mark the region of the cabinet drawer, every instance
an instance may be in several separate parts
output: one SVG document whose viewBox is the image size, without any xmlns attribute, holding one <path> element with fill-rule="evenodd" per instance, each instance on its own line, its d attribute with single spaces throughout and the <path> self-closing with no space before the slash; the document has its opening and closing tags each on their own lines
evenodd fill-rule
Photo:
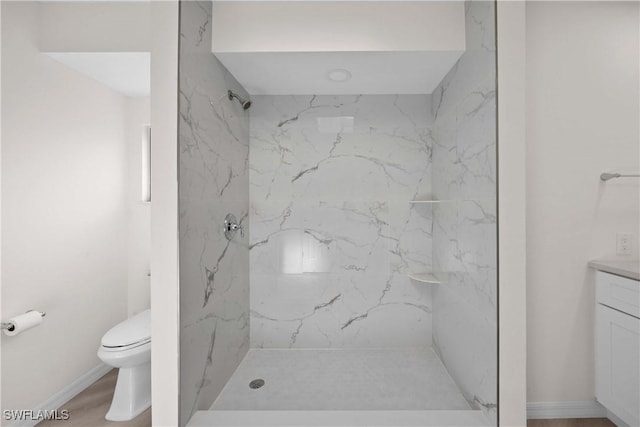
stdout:
<svg viewBox="0 0 640 427">
<path fill-rule="evenodd" d="M 640 318 L 640 281 L 634 280 L 599 271 L 596 271 L 596 302 L 606 305 L 636 317 Z"/>
</svg>

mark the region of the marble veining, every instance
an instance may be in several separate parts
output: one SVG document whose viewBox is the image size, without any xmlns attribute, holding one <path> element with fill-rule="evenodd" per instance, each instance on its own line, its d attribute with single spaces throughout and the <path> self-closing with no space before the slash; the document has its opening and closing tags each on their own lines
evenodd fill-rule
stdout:
<svg viewBox="0 0 640 427">
<path fill-rule="evenodd" d="M 241 238 L 239 232 L 234 240 L 228 241 L 224 236 L 222 226 L 226 213 L 234 213 L 248 233 L 249 203 L 249 116 L 238 104 L 226 98 L 228 88 L 246 97 L 243 89 L 211 53 L 211 2 L 181 2 L 179 106 L 179 209 L 180 255 L 180 425 L 184 425 L 196 410 L 208 409 L 249 349 L 249 255 L 248 238 Z"/>
<path fill-rule="evenodd" d="M 494 3 L 481 1 L 467 1 L 465 5 L 467 50 L 433 93 L 432 104 L 435 118 L 432 131 L 433 145 L 432 187 L 435 198 L 452 201 L 433 208 L 433 270 L 447 272 L 447 285 L 433 288 L 433 346 L 468 401 L 485 412 L 492 419 L 496 420 L 497 386 L 497 227 L 496 202 L 496 101 L 495 76 Z"/>
<path fill-rule="evenodd" d="M 250 179 L 251 183 L 251 346 L 267 348 L 362 347 L 429 345 L 431 341 L 431 292 L 428 286 L 410 281 L 408 272 L 429 270 L 431 266 L 432 212 L 428 207 L 413 205 L 408 201 L 431 191 L 431 163 L 432 149 L 430 100 L 428 96 L 311 96 L 254 96 L 251 117 Z"/>
<path fill-rule="evenodd" d="M 256 96 L 248 112 L 226 98 L 228 88 L 246 97 L 246 92 L 211 54 L 211 2 L 181 2 L 179 122 L 180 341 L 180 422 L 183 426 L 194 411 L 209 408 L 251 347 L 281 349 L 325 348 L 329 351 L 383 351 L 391 348 L 432 347 L 457 385 L 465 404 L 481 408 L 490 416 L 496 417 L 497 341 L 495 54 L 493 2 L 469 1 L 465 4 L 467 50 L 432 95 Z M 227 242 L 220 227 L 227 212 L 235 213 L 246 230 L 245 236 Z M 434 270 L 447 273 L 447 285 L 430 285 L 411 280 L 407 274 Z M 408 203 L 426 196 L 449 201 L 430 205 Z"/>
<path fill-rule="evenodd" d="M 193 405 L 189 414 L 193 414 L 197 410 L 197 406 L 199 399 L 200 394 L 202 390 L 207 384 L 207 372 L 211 367 L 213 363 L 213 351 L 215 343 L 217 325 L 214 325 L 214 328 L 210 338 L 206 361 L 202 374 L 201 379 L 197 385 L 196 397 L 193 401 Z"/>
</svg>

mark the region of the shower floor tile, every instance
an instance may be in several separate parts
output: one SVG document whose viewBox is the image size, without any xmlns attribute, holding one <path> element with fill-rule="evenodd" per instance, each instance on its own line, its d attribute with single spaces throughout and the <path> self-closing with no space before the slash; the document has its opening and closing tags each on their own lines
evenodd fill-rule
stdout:
<svg viewBox="0 0 640 427">
<path fill-rule="evenodd" d="M 404 349 L 251 349 L 247 354 L 211 408 L 213 410 L 467 410 L 471 408 L 448 373 L 441 361 L 431 348 L 408 348 Z M 256 379 L 264 379 L 264 385 L 257 389 L 250 388 L 249 383 Z"/>
</svg>

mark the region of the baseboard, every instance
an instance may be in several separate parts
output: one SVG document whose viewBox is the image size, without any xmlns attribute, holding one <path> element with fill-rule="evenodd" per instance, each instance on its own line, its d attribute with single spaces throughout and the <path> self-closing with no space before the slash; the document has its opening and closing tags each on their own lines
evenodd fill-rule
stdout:
<svg viewBox="0 0 640 427">
<path fill-rule="evenodd" d="M 627 423 L 622 420 L 613 413 L 611 411 L 607 411 L 607 418 L 612 422 L 618 427 L 631 427 Z"/>
<path fill-rule="evenodd" d="M 594 400 L 592 401 L 579 401 L 557 402 L 531 402 L 527 404 L 527 419 L 551 419 L 574 418 L 603 418 L 607 417 L 607 410 L 600 404 Z"/>
<path fill-rule="evenodd" d="M 62 408 L 62 406 L 89 386 L 95 382 L 107 373 L 113 368 L 104 364 L 100 364 L 84 374 L 65 387 L 43 403 L 33 408 L 34 413 L 41 411 L 51 411 Z M 35 426 L 40 420 L 21 420 L 9 425 L 9 427 Z"/>
</svg>

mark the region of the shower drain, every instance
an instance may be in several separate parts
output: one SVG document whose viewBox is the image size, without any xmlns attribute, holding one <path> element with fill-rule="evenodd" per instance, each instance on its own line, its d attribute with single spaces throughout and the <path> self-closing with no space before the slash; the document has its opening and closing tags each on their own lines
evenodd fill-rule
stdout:
<svg viewBox="0 0 640 427">
<path fill-rule="evenodd" d="M 262 387 L 265 383 L 266 382 L 262 379 L 257 379 L 253 380 L 249 383 L 249 387 L 252 389 L 257 389 Z"/>
</svg>

